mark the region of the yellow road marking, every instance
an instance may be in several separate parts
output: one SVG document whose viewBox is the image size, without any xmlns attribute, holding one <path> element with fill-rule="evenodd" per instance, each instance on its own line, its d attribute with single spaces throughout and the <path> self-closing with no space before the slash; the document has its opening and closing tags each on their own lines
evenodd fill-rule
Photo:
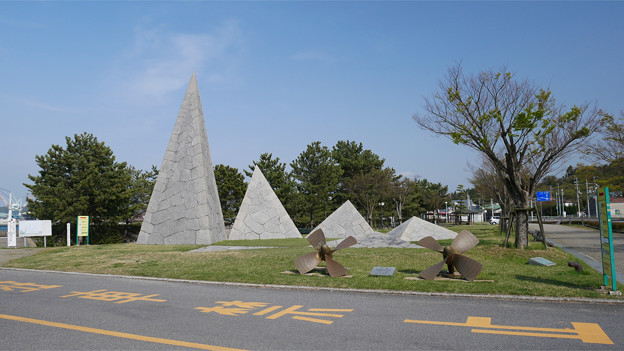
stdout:
<svg viewBox="0 0 624 351">
<path fill-rule="evenodd" d="M 68 324 L 29 318 L 23 317 L 0 314 L 0 318 L 4 319 L 36 324 L 60 328 L 110 336 L 148 342 L 177 346 L 208 350 L 221 351 L 241 351 L 241 349 L 237 349 L 190 342 L 146 336 L 100 329 Z"/>
<path fill-rule="evenodd" d="M 304 317 L 300 316 L 293 316 L 292 318 L 294 319 L 306 321 L 313 322 L 330 325 L 331 323 L 332 325 L 333 321 L 319 319 L 313 318 Z"/>
<path fill-rule="evenodd" d="M 254 315 L 259 315 L 257 316 L 265 315 L 269 313 L 278 309 L 282 308 L 284 306 L 279 306 L 275 305 L 277 306 L 273 306 L 261 311 L 254 313 Z"/>
<path fill-rule="evenodd" d="M 86 292 L 80 292 L 74 291 L 70 294 L 62 296 L 60 298 L 72 297 L 76 297 L 86 299 L 105 301 L 119 303 L 117 304 L 141 300 L 141 301 L 164 302 L 168 300 L 163 299 L 153 299 L 151 298 L 160 295 L 156 294 L 142 296 L 136 293 L 119 292 L 115 291 L 108 291 L 104 289 Z"/>
<path fill-rule="evenodd" d="M 404 319 L 404 323 L 411 323 L 437 325 L 458 326 L 477 328 L 487 328 L 485 329 L 472 329 L 471 332 L 476 333 L 529 336 L 574 339 L 579 339 L 586 343 L 609 344 L 614 344 L 598 324 L 594 323 L 587 323 L 571 322 L 574 328 L 564 328 L 560 329 L 552 328 L 545 328 L 495 325 L 491 324 L 491 318 L 485 317 L 471 317 L 469 316 L 465 323 L 447 322 Z M 531 333 L 527 331 L 543 332 L 541 333 Z M 527 332 L 513 331 L 510 330 L 521 330 Z M 502 330 L 486 330 L 491 329 L 504 329 Z M 566 334 L 553 334 L 555 333 L 568 333 Z"/>
<path fill-rule="evenodd" d="M 32 283 L 20 283 L 13 281 L 0 281 L 0 290 L 7 291 L 12 291 L 21 290 L 22 292 L 39 291 L 37 290 L 56 288 L 62 285 L 43 285 Z"/>
</svg>

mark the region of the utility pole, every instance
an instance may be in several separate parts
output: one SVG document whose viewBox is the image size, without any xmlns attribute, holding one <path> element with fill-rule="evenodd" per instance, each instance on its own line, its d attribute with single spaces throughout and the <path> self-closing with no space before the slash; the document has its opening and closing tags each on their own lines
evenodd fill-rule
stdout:
<svg viewBox="0 0 624 351">
<path fill-rule="evenodd" d="M 589 219 L 590 215 L 590 199 L 588 183 L 587 178 L 586 181 L 586 189 L 587 205 L 586 204 L 587 212 L 587 216 Z"/>
<path fill-rule="evenodd" d="M 577 201 L 577 216 L 579 216 L 580 212 L 580 200 L 579 196 L 578 181 L 577 177 L 575 176 L 576 193 Z"/>
<path fill-rule="evenodd" d="M 550 201 L 554 200 L 552 198 L 552 186 L 549 186 L 549 205 L 551 205 Z M 550 213 L 551 217 L 553 215 L 552 210 L 552 205 L 550 208 Z"/>
<path fill-rule="evenodd" d="M 559 184 L 557 184 L 556 200 L 557 216 L 560 216 L 560 204 L 559 197 L 560 199 L 559 190 Z"/>
<path fill-rule="evenodd" d="M 598 185 L 595 181 L 596 177 L 594 175 L 593 180 L 594 183 L 593 186 L 594 197 L 595 203 L 596 217 L 598 217 L 598 199 L 597 197 Z"/>
</svg>

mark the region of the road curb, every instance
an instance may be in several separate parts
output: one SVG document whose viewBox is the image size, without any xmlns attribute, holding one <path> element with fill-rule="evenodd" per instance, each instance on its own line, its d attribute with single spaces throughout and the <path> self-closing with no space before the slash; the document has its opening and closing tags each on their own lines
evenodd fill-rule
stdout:
<svg viewBox="0 0 624 351">
<path fill-rule="evenodd" d="M 203 285 L 215 285 L 245 287 L 251 287 L 269 289 L 298 290 L 357 293 L 366 294 L 391 295 L 443 297 L 450 298 L 462 297 L 467 298 L 504 300 L 523 301 L 550 302 L 573 303 L 609 304 L 620 305 L 624 305 L 624 300 L 610 299 L 597 299 L 577 297 L 557 297 L 514 295 L 491 295 L 426 292 L 384 290 L 370 289 L 354 289 L 300 286 L 244 283 L 194 280 L 163 278 L 119 275 L 56 271 L 0 267 L 0 270 L 21 271 L 75 275 L 81 275 L 141 280 L 185 283 Z"/>
</svg>

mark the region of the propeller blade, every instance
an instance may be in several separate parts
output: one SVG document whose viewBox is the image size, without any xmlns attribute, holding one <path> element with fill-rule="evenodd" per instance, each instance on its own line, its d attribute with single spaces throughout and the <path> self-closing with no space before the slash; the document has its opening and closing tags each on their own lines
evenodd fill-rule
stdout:
<svg viewBox="0 0 624 351">
<path fill-rule="evenodd" d="M 444 260 L 426 269 L 419 274 L 421 278 L 428 280 L 433 280 L 438 274 L 441 270 L 445 262 Z"/>
<path fill-rule="evenodd" d="M 319 228 L 307 236 L 307 239 L 312 246 L 313 247 L 318 250 L 322 245 L 326 243 L 325 234 L 324 236 L 323 230 Z"/>
<path fill-rule="evenodd" d="M 455 249 L 458 254 L 464 253 L 476 245 L 479 241 L 477 237 L 470 232 L 466 230 L 462 230 L 452 242 L 451 247 Z"/>
<path fill-rule="evenodd" d="M 442 247 L 433 237 L 429 236 L 427 236 L 418 241 L 418 245 L 422 246 L 429 249 L 442 253 L 443 248 Z"/>
<path fill-rule="evenodd" d="M 468 257 L 462 255 L 456 254 L 454 257 L 452 264 L 456 267 L 459 272 L 466 280 L 471 281 L 475 279 L 478 276 L 482 269 L 482 265 L 478 262 Z"/>
<path fill-rule="evenodd" d="M 343 276 L 347 275 L 348 272 L 346 268 L 336 261 L 331 258 L 327 257 L 325 259 L 327 269 L 331 277 L 336 277 Z"/>
<path fill-rule="evenodd" d="M 353 245 L 357 244 L 357 240 L 352 236 L 350 236 L 344 240 L 337 245 L 334 249 L 333 251 L 335 251 L 352 246 Z"/>
<path fill-rule="evenodd" d="M 317 252 L 312 252 L 299 257 L 294 260 L 295 265 L 300 274 L 304 274 L 310 271 L 318 265 L 321 261 L 320 257 L 318 256 Z"/>
</svg>

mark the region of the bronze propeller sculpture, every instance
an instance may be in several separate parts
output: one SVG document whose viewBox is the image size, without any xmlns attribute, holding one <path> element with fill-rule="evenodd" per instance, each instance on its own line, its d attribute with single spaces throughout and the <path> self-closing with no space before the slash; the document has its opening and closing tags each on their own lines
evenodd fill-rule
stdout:
<svg viewBox="0 0 624 351">
<path fill-rule="evenodd" d="M 315 248 L 316 252 L 309 253 L 296 258 L 294 261 L 296 267 L 301 274 L 305 274 L 314 268 L 322 261 L 326 262 L 327 269 L 331 277 L 343 276 L 347 274 L 347 269 L 332 258 L 334 252 L 341 249 L 349 247 L 357 243 L 357 240 L 352 236 L 350 236 L 341 242 L 332 250 L 326 243 L 325 235 L 321 229 L 314 230 L 314 232 L 307 236 L 309 243 Z"/>
<path fill-rule="evenodd" d="M 480 241 L 470 231 L 462 230 L 449 246 L 442 247 L 433 237 L 429 236 L 422 239 L 417 244 L 443 254 L 443 260 L 440 262 L 426 269 L 419 274 L 423 279 L 432 280 L 436 277 L 446 262 L 450 274 L 454 274 L 455 267 L 466 280 L 471 281 L 475 279 L 482 269 L 482 265 L 478 262 L 461 254 L 467 251 L 476 245 Z"/>
</svg>

